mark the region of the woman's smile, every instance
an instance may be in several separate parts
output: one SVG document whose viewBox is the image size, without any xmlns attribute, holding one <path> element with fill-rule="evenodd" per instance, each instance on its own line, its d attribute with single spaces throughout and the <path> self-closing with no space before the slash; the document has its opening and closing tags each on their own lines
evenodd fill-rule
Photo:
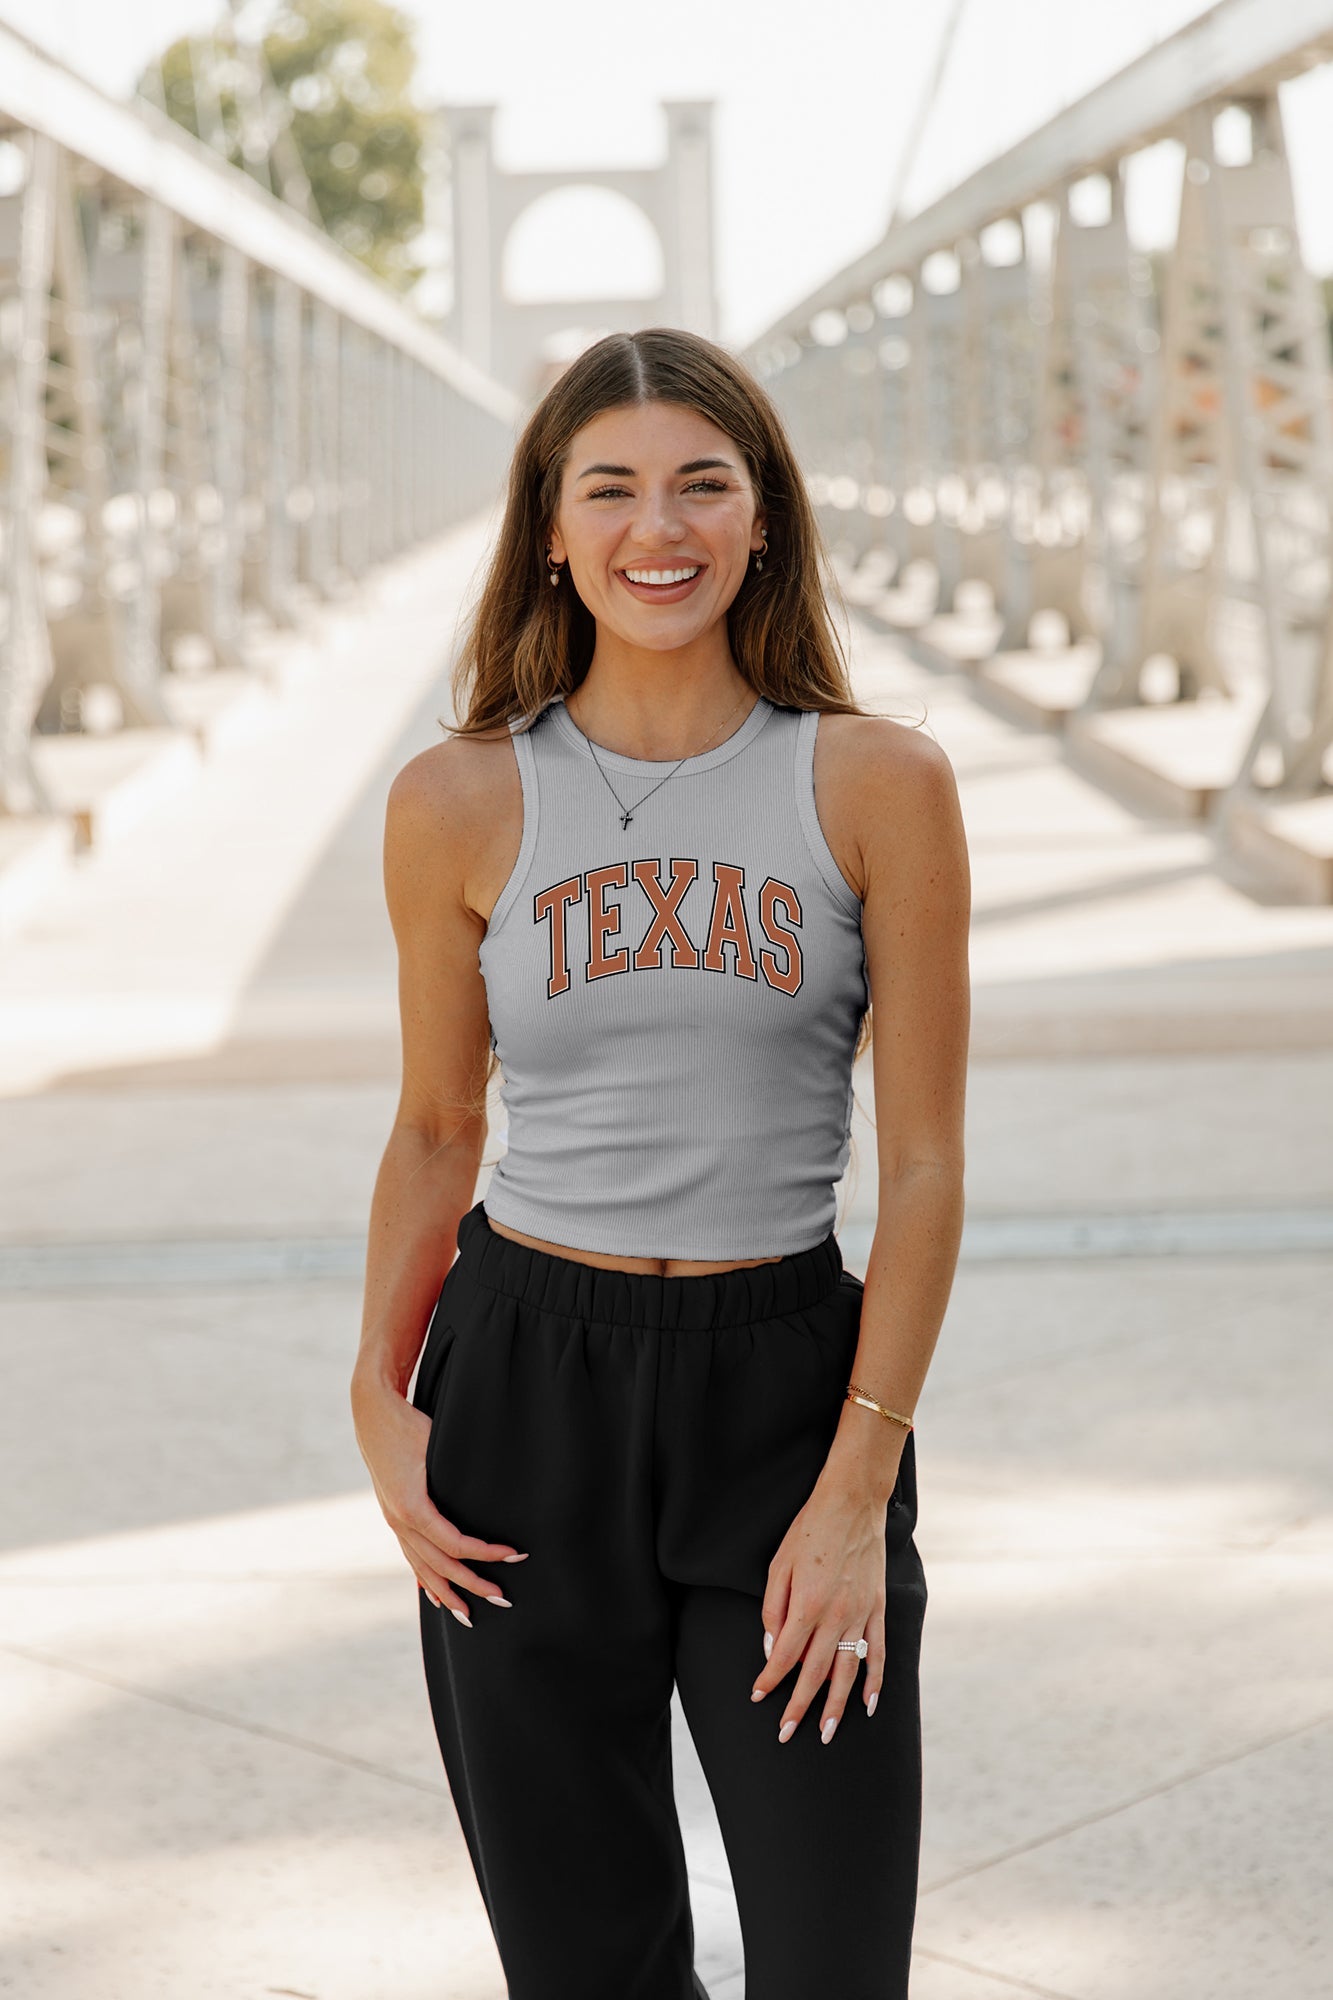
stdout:
<svg viewBox="0 0 1333 2000">
<path fill-rule="evenodd" d="M 618 578 L 631 595 L 644 602 L 675 603 L 690 595 L 706 573 L 706 565 L 677 564 L 669 566 L 648 566 L 632 565 L 617 572 Z"/>
</svg>

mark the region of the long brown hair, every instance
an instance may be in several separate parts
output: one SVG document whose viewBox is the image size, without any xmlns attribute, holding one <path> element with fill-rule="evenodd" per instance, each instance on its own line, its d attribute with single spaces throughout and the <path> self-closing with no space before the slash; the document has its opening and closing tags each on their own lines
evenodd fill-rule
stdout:
<svg viewBox="0 0 1333 2000">
<path fill-rule="evenodd" d="M 682 328 L 654 327 L 609 335 L 587 348 L 554 382 L 526 420 L 511 460 L 501 524 L 475 603 L 463 626 L 451 676 L 455 723 L 440 723 L 457 735 L 478 735 L 532 722 L 554 697 L 577 689 L 592 662 L 597 627 L 566 572 L 552 590 L 545 558 L 572 440 L 582 427 L 607 410 L 662 400 L 692 409 L 721 429 L 743 454 L 769 532 L 762 573 L 750 566 L 726 614 L 730 649 L 742 678 L 776 706 L 869 715 L 852 694 L 845 652 L 830 613 L 830 602 L 847 611 L 796 457 L 777 409 L 758 380 L 727 349 Z M 872 1029 L 869 1005 L 859 1026 L 853 1060 L 869 1047 Z M 499 1065 L 492 1051 L 486 1082 Z"/>
</svg>

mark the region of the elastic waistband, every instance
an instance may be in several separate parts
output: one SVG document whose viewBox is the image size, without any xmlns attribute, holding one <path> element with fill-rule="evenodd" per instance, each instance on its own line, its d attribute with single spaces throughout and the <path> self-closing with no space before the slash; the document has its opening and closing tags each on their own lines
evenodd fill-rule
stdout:
<svg viewBox="0 0 1333 2000">
<path fill-rule="evenodd" d="M 762 1320 L 810 1308 L 835 1289 L 845 1267 L 833 1232 L 819 1244 L 771 1262 L 715 1273 L 670 1276 L 622 1271 L 583 1263 L 524 1245 L 493 1230 L 481 1200 L 461 1218 L 458 1235 L 459 1258 L 474 1281 L 547 1311 L 583 1319 L 664 1329 L 705 1329 Z"/>
</svg>

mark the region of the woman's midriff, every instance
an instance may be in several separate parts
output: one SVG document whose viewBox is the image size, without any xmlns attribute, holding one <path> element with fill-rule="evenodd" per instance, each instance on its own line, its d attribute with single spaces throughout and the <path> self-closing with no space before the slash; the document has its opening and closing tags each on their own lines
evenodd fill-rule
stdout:
<svg viewBox="0 0 1333 2000">
<path fill-rule="evenodd" d="M 487 1220 L 491 1231 L 543 1252 L 601 1268 L 616 1269 L 634 1273 L 667 1276 L 703 1275 L 779 1261 L 780 1256 L 714 1261 L 653 1257 L 619 1258 L 608 1254 L 578 1249 L 525 1234 L 488 1216 Z"/>
</svg>

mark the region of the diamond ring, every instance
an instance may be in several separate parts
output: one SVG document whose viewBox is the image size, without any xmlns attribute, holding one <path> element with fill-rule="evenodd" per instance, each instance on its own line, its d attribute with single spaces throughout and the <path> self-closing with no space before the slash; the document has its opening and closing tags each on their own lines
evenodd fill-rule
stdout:
<svg viewBox="0 0 1333 2000">
<path fill-rule="evenodd" d="M 855 1640 L 845 1639 L 837 1642 L 837 1649 L 842 1650 L 853 1650 L 859 1659 L 864 1659 L 868 1651 L 868 1641 L 862 1637 Z"/>
</svg>

